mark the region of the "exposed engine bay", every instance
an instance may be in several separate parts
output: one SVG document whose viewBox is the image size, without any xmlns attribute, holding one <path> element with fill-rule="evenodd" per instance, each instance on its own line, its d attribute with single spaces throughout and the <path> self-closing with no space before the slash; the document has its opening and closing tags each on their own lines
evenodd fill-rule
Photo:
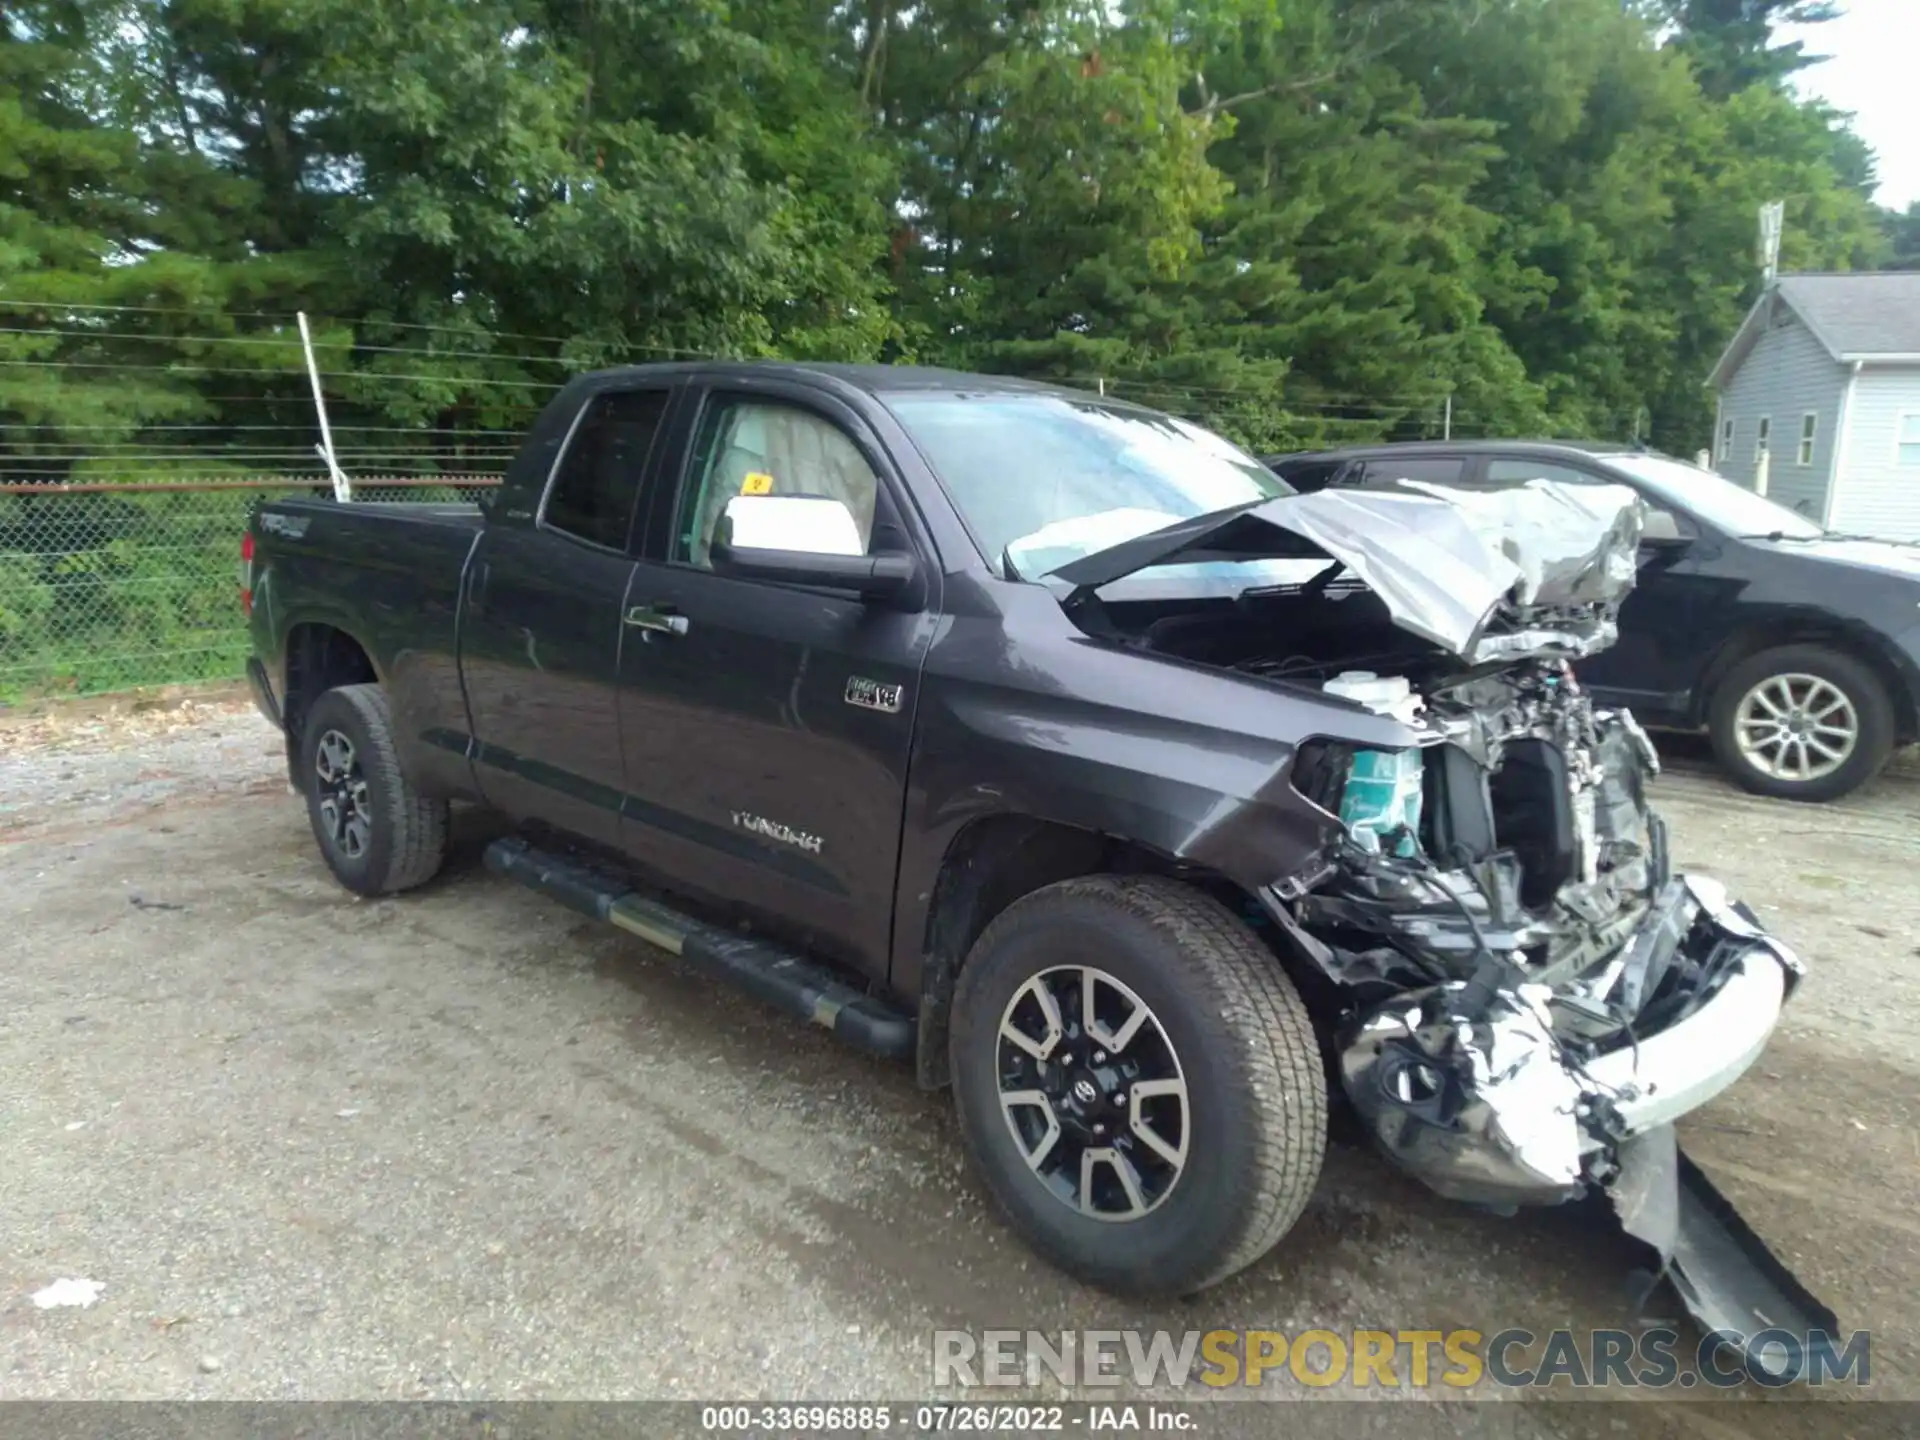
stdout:
<svg viewBox="0 0 1920 1440">
<path fill-rule="evenodd" d="M 1348 1095 L 1388 1154 L 1444 1195 L 1491 1206 L 1559 1202 L 1616 1178 L 1616 1143 L 1701 1103 L 1734 1081 L 1757 1054 L 1802 963 L 1734 908 L 1714 883 L 1672 875 L 1664 824 L 1646 805 L 1645 784 L 1658 770 L 1652 745 L 1627 713 L 1595 710 L 1565 665 L 1535 663 L 1435 690 L 1426 698 L 1417 779 L 1398 808 L 1364 813 L 1351 802 L 1357 757 L 1326 756 L 1315 782 L 1348 831 L 1326 874 L 1277 906 L 1301 946 L 1352 1002 L 1338 1063 Z M 1711 1009 L 1712 1041 L 1669 1056 L 1672 1037 Z"/>
<path fill-rule="evenodd" d="M 1270 919 L 1331 994 L 1331 1065 L 1373 1139 L 1394 1162 L 1446 1197 L 1502 1211 L 1605 1192 L 1629 1232 L 1651 1245 L 1701 1322 L 1753 1334 L 1785 1312 L 1814 1324 L 1831 1321 L 1676 1152 L 1671 1123 L 1732 1085 L 1761 1052 L 1805 967 L 1714 881 L 1673 873 L 1665 825 L 1647 803 L 1657 752 L 1629 713 L 1595 706 L 1570 663 L 1612 643 L 1618 606 L 1634 582 L 1640 503 L 1630 490 L 1537 483 L 1491 495 L 1409 485 L 1409 493 L 1325 492 L 1276 500 L 1181 537 L 1144 536 L 1053 572 L 1077 587 L 1062 601 L 1083 627 L 1138 649 L 1239 672 L 1401 722 L 1407 743 L 1392 749 L 1344 741 L 1335 718 L 1298 747 L 1291 787 L 1328 817 L 1329 842 L 1305 869 L 1276 877 L 1263 898 Z M 1225 572 L 1252 556 L 1320 557 L 1304 578 L 1180 600 L 1165 592 L 1128 600 L 1113 591 L 1114 578 L 1168 562 Z"/>
</svg>

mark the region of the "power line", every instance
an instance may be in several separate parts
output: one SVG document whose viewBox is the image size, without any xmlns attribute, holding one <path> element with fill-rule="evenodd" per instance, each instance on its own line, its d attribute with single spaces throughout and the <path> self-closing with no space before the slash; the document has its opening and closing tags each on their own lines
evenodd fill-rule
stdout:
<svg viewBox="0 0 1920 1440">
<path fill-rule="evenodd" d="M 0 335 L 18 335 L 60 339 L 101 340 L 112 339 L 181 346 L 210 345 L 247 345 L 297 348 L 298 342 L 287 337 L 154 335 L 142 332 L 43 329 L 0 326 Z M 455 351 L 413 347 L 396 347 L 367 344 L 357 341 L 348 341 L 345 346 L 316 343 L 316 351 L 344 348 L 352 352 L 418 356 L 446 359 L 523 362 L 549 365 L 571 363 L 559 357 L 550 355 L 505 354 L 483 351 Z"/>
<path fill-rule="evenodd" d="M 279 432 L 298 427 L 292 423 L 271 425 L 179 424 L 152 424 L 133 422 L 127 425 L 108 425 L 104 424 L 69 426 L 54 421 L 28 424 L 8 424 L 7 430 L 56 430 L 65 433 L 111 432 L 120 433 L 131 430 L 136 433 L 163 432 Z M 398 434 L 518 436 L 520 431 L 508 428 L 483 429 L 479 428 L 445 429 L 432 427 L 335 424 L 335 430 L 365 433 L 393 433 Z"/>
<path fill-rule="evenodd" d="M 386 382 L 407 381 L 444 384 L 451 380 L 463 385 L 480 385 L 516 388 L 560 390 L 566 382 L 550 382 L 428 375 L 395 374 L 381 371 L 323 371 L 317 372 L 324 378 Z M 152 369 L 160 376 L 183 375 L 190 373 L 295 380 L 306 378 L 298 370 L 274 371 L 170 362 Z M 0 359 L 0 366 L 69 370 L 122 370 L 143 368 L 120 363 L 76 361 L 22 360 Z"/>
<path fill-rule="evenodd" d="M 180 307 L 84 304 L 42 300 L 0 298 L 0 305 L 16 308 L 114 313 L 137 313 L 179 315 L 201 318 L 251 318 L 287 325 L 295 324 L 295 316 L 261 311 L 200 310 Z M 385 328 L 416 330 L 473 336 L 478 335 L 565 345 L 580 342 L 584 337 L 578 335 L 567 337 L 369 318 L 334 322 L 376 329 Z M 627 349 L 691 359 L 729 358 L 708 352 L 622 341 L 617 343 Z"/>
</svg>

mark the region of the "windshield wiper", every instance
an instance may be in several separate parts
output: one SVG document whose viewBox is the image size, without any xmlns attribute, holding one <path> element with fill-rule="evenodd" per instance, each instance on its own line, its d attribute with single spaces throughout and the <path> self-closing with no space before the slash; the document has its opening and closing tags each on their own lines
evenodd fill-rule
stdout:
<svg viewBox="0 0 1920 1440">
<path fill-rule="evenodd" d="M 1887 537 L 1841 532 L 1822 531 L 1814 535 L 1791 534 L 1777 530 L 1765 533 L 1742 534 L 1735 537 L 1742 540 L 1791 541 L 1797 542 L 1830 541 L 1865 542 L 1913 547 L 1920 545 L 1920 541 L 1891 539 Z"/>
</svg>

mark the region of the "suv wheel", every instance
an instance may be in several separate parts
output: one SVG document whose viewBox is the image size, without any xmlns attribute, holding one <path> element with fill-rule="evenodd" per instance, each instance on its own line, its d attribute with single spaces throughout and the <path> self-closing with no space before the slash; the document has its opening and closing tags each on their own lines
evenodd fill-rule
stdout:
<svg viewBox="0 0 1920 1440">
<path fill-rule="evenodd" d="M 1846 654 L 1812 644 L 1786 646 L 1758 653 L 1733 668 L 1722 680 L 1710 704 L 1709 729 L 1718 758 L 1740 785 L 1754 793 L 1803 801 L 1830 801 L 1851 792 L 1878 773 L 1891 753 L 1895 738 L 1895 715 L 1885 687 L 1867 666 Z"/>
<path fill-rule="evenodd" d="M 1189 1294 L 1225 1278 L 1263 1256 L 1297 1220 L 1317 1180 L 1326 1140 L 1326 1089 L 1317 1043 L 1303 1004 L 1276 957 L 1224 906 L 1188 886 L 1164 878 L 1103 876 L 1061 882 L 1022 898 L 993 921 L 973 949 L 957 980 L 950 1045 L 955 1096 L 962 1132 L 985 1183 L 1025 1239 L 1058 1267 L 1091 1284 L 1129 1294 Z"/>
<path fill-rule="evenodd" d="M 363 684 L 332 689 L 318 698 L 306 714 L 302 728 L 300 781 L 305 789 L 312 828 L 326 862 L 342 886 L 366 896 L 385 894 L 421 885 L 438 873 L 449 840 L 447 803 L 420 795 L 398 764 L 387 697 L 377 685 Z"/>
</svg>

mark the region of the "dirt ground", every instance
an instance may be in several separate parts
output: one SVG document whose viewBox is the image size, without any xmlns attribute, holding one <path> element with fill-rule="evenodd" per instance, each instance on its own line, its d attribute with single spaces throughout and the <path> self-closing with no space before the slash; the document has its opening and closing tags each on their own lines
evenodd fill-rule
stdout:
<svg viewBox="0 0 1920 1440">
<path fill-rule="evenodd" d="M 1337 1143 L 1306 1218 L 1265 1262 L 1195 1302 L 1127 1303 L 1073 1285 L 1023 1249 L 964 1170 L 948 1101 L 918 1092 L 908 1070 L 861 1058 L 647 948 L 484 873 L 485 822 L 466 814 L 444 878 L 415 896 L 362 903 L 331 883 L 280 768 L 278 737 L 242 703 L 224 696 L 192 706 L 83 707 L 0 723 L 0 1398 L 923 1397 L 935 1328 L 1478 1328 L 1627 1325 L 1626 1249 L 1585 1211 L 1489 1217 L 1441 1203 L 1364 1149 Z M 1848 804 L 1806 808 L 1741 796 L 1684 743 L 1656 788 L 1683 866 L 1722 877 L 1810 960 L 1814 971 L 1754 1072 L 1682 1127 L 1682 1143 L 1844 1325 L 1873 1331 L 1873 1392 L 1920 1400 L 1920 884 L 1920 780 L 1893 774 Z M 29 1298 L 61 1277 L 101 1283 L 91 1306 L 41 1310 Z"/>
</svg>

